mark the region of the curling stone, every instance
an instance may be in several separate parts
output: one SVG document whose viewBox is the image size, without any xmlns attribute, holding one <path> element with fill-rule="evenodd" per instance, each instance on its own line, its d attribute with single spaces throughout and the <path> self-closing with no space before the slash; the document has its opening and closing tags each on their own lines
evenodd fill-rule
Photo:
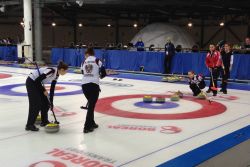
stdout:
<svg viewBox="0 0 250 167">
<path fill-rule="evenodd" d="M 37 67 L 32 64 L 27 64 L 27 68 L 31 69 L 35 69 Z"/>
<path fill-rule="evenodd" d="M 143 97 L 143 102 L 147 103 L 151 103 L 152 101 L 152 96 L 149 96 L 147 95 Z"/>
<path fill-rule="evenodd" d="M 177 76 L 172 76 L 171 78 L 170 76 L 170 81 L 168 82 L 175 82 L 180 81 L 179 77 Z"/>
<path fill-rule="evenodd" d="M 165 98 L 163 97 L 156 97 L 156 101 L 154 102 L 159 103 L 165 103 Z"/>
<path fill-rule="evenodd" d="M 162 80 L 162 81 L 167 82 L 172 82 L 170 83 L 175 82 L 176 82 L 180 80 L 179 77 L 175 76 L 171 76 L 167 77 L 163 77 Z"/>
<path fill-rule="evenodd" d="M 58 132 L 60 128 L 59 124 L 54 123 L 50 123 L 45 126 L 45 131 L 48 133 L 54 133 Z"/>
<path fill-rule="evenodd" d="M 28 64 L 20 64 L 20 67 L 25 68 L 29 67 L 28 66 Z"/>
<path fill-rule="evenodd" d="M 204 92 L 200 92 L 197 96 L 198 99 L 206 99 L 206 94 Z"/>
<path fill-rule="evenodd" d="M 81 74 L 81 70 L 80 69 L 76 69 L 75 68 L 74 73 Z"/>
<path fill-rule="evenodd" d="M 179 101 L 180 99 L 180 97 L 176 94 L 175 94 L 171 96 L 170 99 L 172 101 Z"/>
<path fill-rule="evenodd" d="M 169 77 L 168 80 L 168 82 L 172 82 L 170 83 L 175 82 L 176 82 L 175 78 L 171 77 Z"/>
<path fill-rule="evenodd" d="M 35 122 L 36 125 L 40 125 L 42 121 L 41 120 L 41 115 L 38 115 Z"/>
<path fill-rule="evenodd" d="M 168 82 L 168 77 L 163 77 L 162 80 L 164 82 Z"/>
</svg>

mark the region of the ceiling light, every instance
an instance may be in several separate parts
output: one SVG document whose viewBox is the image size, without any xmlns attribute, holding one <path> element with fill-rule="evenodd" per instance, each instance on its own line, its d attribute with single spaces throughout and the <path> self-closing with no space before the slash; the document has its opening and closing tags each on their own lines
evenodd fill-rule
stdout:
<svg viewBox="0 0 250 167">
<path fill-rule="evenodd" d="M 83 0 L 76 0 L 76 2 L 80 7 L 83 6 L 83 2 L 84 4 Z"/>
<path fill-rule="evenodd" d="M 4 14 L 5 10 L 5 6 L 3 4 L 0 8 L 0 12 L 3 12 Z"/>
<path fill-rule="evenodd" d="M 224 26 L 224 22 L 222 22 L 218 25 L 223 26 Z"/>
</svg>

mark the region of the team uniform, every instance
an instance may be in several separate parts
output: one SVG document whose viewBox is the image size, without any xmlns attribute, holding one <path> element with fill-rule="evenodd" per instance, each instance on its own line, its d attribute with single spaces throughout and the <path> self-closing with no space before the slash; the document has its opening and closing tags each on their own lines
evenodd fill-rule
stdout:
<svg viewBox="0 0 250 167">
<path fill-rule="evenodd" d="M 209 90 L 207 91 L 208 93 L 212 90 L 213 91 L 213 95 L 215 95 L 216 97 L 217 91 L 211 89 L 211 87 L 213 87 L 212 83 L 213 81 L 215 86 L 217 89 L 217 81 L 219 74 L 219 68 L 221 68 L 222 60 L 221 62 L 220 56 L 220 52 L 216 51 L 212 52 L 208 52 L 206 58 L 205 62 L 206 66 L 212 70 L 212 72 L 210 72 L 210 81 Z M 212 82 L 212 78 L 213 76 L 213 80 Z"/>
<path fill-rule="evenodd" d="M 99 70 L 102 66 L 102 62 L 100 60 L 93 56 L 89 56 L 82 64 L 81 66 L 81 70 L 83 75 L 82 82 L 82 90 L 85 96 L 88 101 L 87 106 L 87 113 L 84 128 L 86 131 L 90 130 L 92 131 L 97 125 L 94 120 L 94 112 L 95 106 L 99 96 L 100 89 L 99 85 L 99 81 L 100 79 Z"/>
<path fill-rule="evenodd" d="M 206 85 L 204 79 L 204 77 L 200 74 L 198 75 L 194 75 L 194 76 L 193 78 L 189 78 L 189 84 L 191 91 L 192 89 L 193 95 L 194 96 L 196 96 L 201 93 L 201 89 L 204 89 Z"/>
<path fill-rule="evenodd" d="M 49 123 L 48 118 L 49 103 L 47 98 L 44 94 L 45 89 L 42 84 L 49 83 L 51 82 L 50 93 L 50 101 L 52 105 L 53 103 L 53 99 L 55 86 L 58 78 L 59 76 L 57 68 L 49 67 L 44 67 L 37 70 L 35 70 L 30 73 L 26 80 L 26 85 L 29 101 L 29 109 L 28 120 L 26 126 L 26 130 L 30 130 L 30 129 L 34 128 L 34 124 L 39 113 L 40 110 L 41 112 L 41 117 L 42 121 L 41 126 L 44 126 Z"/>
<path fill-rule="evenodd" d="M 227 92 L 227 81 L 230 76 L 230 67 L 231 67 L 233 63 L 233 59 L 234 57 L 232 51 L 227 52 L 227 54 L 225 51 L 221 52 L 221 56 L 222 64 L 224 68 L 222 68 L 221 72 L 222 82 L 221 87 L 221 91 L 226 94 Z"/>
</svg>

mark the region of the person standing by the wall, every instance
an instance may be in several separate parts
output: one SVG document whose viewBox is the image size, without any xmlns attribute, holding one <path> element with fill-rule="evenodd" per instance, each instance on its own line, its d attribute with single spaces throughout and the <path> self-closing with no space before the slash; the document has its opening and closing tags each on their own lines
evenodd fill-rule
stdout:
<svg viewBox="0 0 250 167">
<path fill-rule="evenodd" d="M 227 87 L 228 79 L 230 76 L 230 71 L 232 70 L 233 60 L 233 55 L 230 44 L 226 43 L 224 46 L 224 51 L 221 52 L 222 66 L 221 71 L 222 81 L 221 88 L 220 92 L 224 92 L 222 93 L 227 94 Z"/>
<path fill-rule="evenodd" d="M 165 72 L 163 73 L 169 74 L 171 69 L 172 61 L 173 56 L 174 58 L 175 52 L 175 48 L 173 43 L 170 43 L 172 42 L 168 39 L 166 44 L 165 45 L 165 57 L 164 62 Z"/>
<path fill-rule="evenodd" d="M 135 46 L 137 49 L 137 51 L 144 51 L 145 50 L 144 47 L 144 41 L 143 43 L 142 38 L 138 38 L 140 39 L 136 42 Z"/>
</svg>

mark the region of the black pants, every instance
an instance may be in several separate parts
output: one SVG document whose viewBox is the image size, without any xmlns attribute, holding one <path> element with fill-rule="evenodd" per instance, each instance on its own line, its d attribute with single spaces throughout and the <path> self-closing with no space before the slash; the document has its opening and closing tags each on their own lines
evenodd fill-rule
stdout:
<svg viewBox="0 0 250 167">
<path fill-rule="evenodd" d="M 227 85 L 228 79 L 230 76 L 230 72 L 229 67 L 225 67 L 225 69 L 221 68 L 220 71 L 222 80 L 221 87 L 222 91 L 226 91 L 227 89 Z"/>
<path fill-rule="evenodd" d="M 49 105 L 47 97 L 38 89 L 35 83 L 32 79 L 28 77 L 26 81 L 26 87 L 28 95 L 29 103 L 29 111 L 28 118 L 26 126 L 30 126 L 35 124 L 36 119 L 39 113 L 40 110 L 41 112 L 41 118 L 44 123 L 48 122 L 48 115 Z"/>
<path fill-rule="evenodd" d="M 164 63 L 165 71 L 166 74 L 169 74 L 171 71 L 172 59 L 174 55 L 172 54 L 168 54 L 170 55 L 165 55 Z"/>
<path fill-rule="evenodd" d="M 98 85 L 94 83 L 89 83 L 87 84 L 83 84 L 82 87 L 83 92 L 85 96 L 88 101 L 88 108 L 85 123 L 84 128 L 86 129 L 93 128 L 91 127 L 95 124 L 94 117 L 94 112 L 95 106 L 99 96 L 100 89 L 99 85 Z"/>
<path fill-rule="evenodd" d="M 217 82 L 219 74 L 219 69 L 217 68 L 212 68 L 212 72 L 210 72 L 210 82 L 209 89 L 212 90 L 214 94 L 217 94 L 217 91 L 211 89 L 212 86 L 213 88 L 213 83 L 214 81 L 214 87 L 218 88 L 217 87 Z M 213 77 L 213 81 L 212 80 Z"/>
<path fill-rule="evenodd" d="M 204 89 L 206 85 L 204 81 L 203 81 L 198 84 L 198 85 L 194 83 L 190 84 L 190 88 L 192 91 L 194 96 L 197 96 L 201 91 L 201 89 Z"/>
</svg>

